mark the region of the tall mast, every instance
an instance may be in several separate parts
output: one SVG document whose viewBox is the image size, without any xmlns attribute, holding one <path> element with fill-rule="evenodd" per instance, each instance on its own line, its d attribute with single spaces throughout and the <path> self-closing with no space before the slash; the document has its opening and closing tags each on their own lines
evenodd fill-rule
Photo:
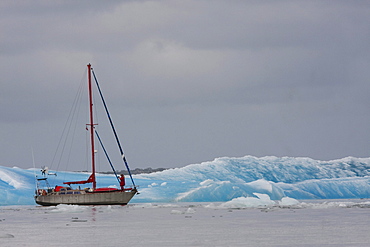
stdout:
<svg viewBox="0 0 370 247">
<path fill-rule="evenodd" d="M 93 112 L 93 105 L 92 92 L 91 73 L 91 64 L 89 64 L 87 65 L 88 69 L 88 80 L 89 100 L 89 105 L 90 119 L 90 123 L 87 125 L 90 125 L 90 129 L 91 149 L 91 159 L 92 171 L 92 175 L 93 181 L 92 181 L 94 191 L 96 188 L 95 169 L 95 156 L 94 137 L 94 131 Z"/>
</svg>

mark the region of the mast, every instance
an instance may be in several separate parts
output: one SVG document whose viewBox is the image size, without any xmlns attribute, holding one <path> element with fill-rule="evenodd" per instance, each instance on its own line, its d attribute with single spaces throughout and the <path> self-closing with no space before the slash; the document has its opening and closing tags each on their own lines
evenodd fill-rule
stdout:
<svg viewBox="0 0 370 247">
<path fill-rule="evenodd" d="M 93 187 L 94 191 L 96 188 L 95 169 L 95 156 L 94 137 L 94 131 L 93 112 L 92 86 L 91 79 L 91 64 L 89 64 L 87 65 L 88 69 L 88 83 L 89 105 L 90 123 L 87 125 L 90 125 L 90 129 L 91 149 L 91 157 L 92 173 L 91 177 L 92 179 Z"/>
</svg>

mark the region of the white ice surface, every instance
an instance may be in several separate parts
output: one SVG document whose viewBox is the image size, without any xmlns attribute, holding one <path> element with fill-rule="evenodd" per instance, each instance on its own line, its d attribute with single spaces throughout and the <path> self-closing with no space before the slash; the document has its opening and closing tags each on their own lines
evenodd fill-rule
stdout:
<svg viewBox="0 0 370 247">
<path fill-rule="evenodd" d="M 26 187 L 21 181 L 22 181 L 22 177 L 15 173 L 7 170 L 5 171 L 4 171 L 0 169 L 0 180 L 4 181 L 6 183 L 10 186 L 16 189 L 20 189 Z"/>
<path fill-rule="evenodd" d="M 83 206 L 70 206 L 62 205 L 55 207 L 38 207 L 34 206 L 0 207 L 0 247 L 24 246 L 121 246 L 223 246 L 353 246 L 369 246 L 370 240 L 370 202 L 365 200 L 341 201 L 300 202 L 291 207 L 277 204 L 261 207 L 238 209 L 227 208 L 218 203 L 213 203 L 211 208 L 209 203 L 195 204 L 182 203 L 168 204 L 132 204 L 128 206 L 101 206 L 97 207 Z M 286 199 L 286 204 L 293 203 L 290 199 Z"/>
</svg>

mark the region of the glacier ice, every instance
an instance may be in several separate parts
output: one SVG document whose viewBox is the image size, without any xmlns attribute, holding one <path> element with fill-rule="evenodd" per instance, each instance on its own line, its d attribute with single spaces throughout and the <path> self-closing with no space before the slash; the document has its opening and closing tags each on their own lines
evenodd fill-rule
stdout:
<svg viewBox="0 0 370 247">
<path fill-rule="evenodd" d="M 232 158 L 224 157 L 198 164 L 193 164 L 180 168 L 176 168 L 149 174 L 141 174 L 133 176 L 139 188 L 140 194 L 133 198 L 132 203 L 143 203 L 200 202 L 227 202 L 240 203 L 240 200 L 246 200 L 250 203 L 261 202 L 261 197 L 266 196 L 265 201 L 279 201 L 280 205 L 293 204 L 294 200 L 317 199 L 364 198 L 370 198 L 370 158 L 360 158 L 350 157 L 329 161 L 321 161 L 308 158 L 280 157 L 264 157 L 244 156 L 246 157 Z M 0 205 L 30 205 L 34 204 L 33 196 L 35 187 L 35 173 L 40 171 L 36 169 L 25 169 L 0 166 Z M 52 176 L 49 181 L 52 186 L 59 184 L 66 180 L 82 180 L 86 178 L 87 173 L 65 172 L 58 172 L 58 177 Z M 115 187 L 117 180 L 111 175 L 97 174 L 97 180 L 100 185 L 106 187 Z"/>
</svg>

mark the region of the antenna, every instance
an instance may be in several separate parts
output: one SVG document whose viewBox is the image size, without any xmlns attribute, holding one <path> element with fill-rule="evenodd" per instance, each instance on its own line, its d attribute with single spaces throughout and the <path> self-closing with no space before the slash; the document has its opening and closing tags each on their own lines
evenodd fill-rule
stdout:
<svg viewBox="0 0 370 247">
<path fill-rule="evenodd" d="M 34 171 L 35 183 L 36 189 L 38 189 L 38 185 L 36 172 L 35 161 L 34 156 L 34 152 L 33 147 L 31 147 L 32 159 Z"/>
</svg>

